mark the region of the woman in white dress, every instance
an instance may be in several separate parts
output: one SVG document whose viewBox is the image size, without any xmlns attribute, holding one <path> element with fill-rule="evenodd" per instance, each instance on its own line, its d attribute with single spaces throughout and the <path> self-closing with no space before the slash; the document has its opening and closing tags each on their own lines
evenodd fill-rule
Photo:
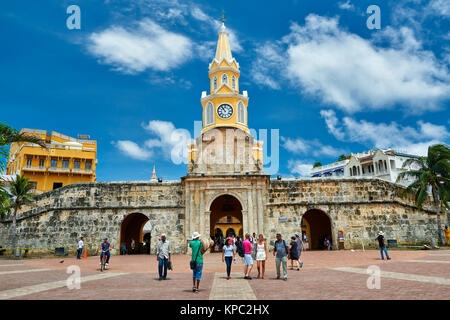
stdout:
<svg viewBox="0 0 450 320">
<path fill-rule="evenodd" d="M 262 234 L 259 235 L 259 240 L 256 245 L 256 257 L 258 274 L 257 278 L 260 278 L 260 274 L 262 279 L 264 279 L 265 267 L 265 262 L 267 258 L 268 254 L 267 253 L 267 246 L 264 240 L 264 238 Z M 260 272 L 261 270 L 261 263 L 262 265 L 262 273 Z"/>
</svg>

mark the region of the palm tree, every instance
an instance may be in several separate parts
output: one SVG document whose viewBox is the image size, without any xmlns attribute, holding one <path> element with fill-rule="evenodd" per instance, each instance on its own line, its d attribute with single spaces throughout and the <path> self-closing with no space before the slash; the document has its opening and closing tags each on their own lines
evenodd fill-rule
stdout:
<svg viewBox="0 0 450 320">
<path fill-rule="evenodd" d="M 25 143 L 25 142 L 37 144 L 43 148 L 47 149 L 45 142 L 45 140 L 40 137 L 35 135 L 31 135 L 23 132 L 20 132 L 15 129 L 10 127 L 5 124 L 0 122 L 0 171 L 3 171 L 4 167 L 3 160 L 8 157 L 8 151 L 4 147 L 9 145 L 14 142 L 19 143 Z"/>
<path fill-rule="evenodd" d="M 8 194 L 5 189 L 4 186 L 0 185 L 0 221 L 3 221 L 10 212 L 10 205 L 9 198 Z"/>
<path fill-rule="evenodd" d="M 319 167 L 323 165 L 322 164 L 321 162 L 315 162 L 313 166 L 313 168 Z"/>
<path fill-rule="evenodd" d="M 421 209 L 423 204 L 428 197 L 428 191 L 431 187 L 431 191 L 436 213 L 437 226 L 439 243 L 442 243 L 441 228 L 441 213 L 445 208 L 449 208 L 450 190 L 450 181 L 449 177 L 450 167 L 450 148 L 442 143 L 437 145 L 429 146 L 427 157 L 420 157 L 416 159 L 407 159 L 403 165 L 403 168 L 409 167 L 413 169 L 400 173 L 397 179 L 398 182 L 406 178 L 413 178 L 414 180 L 405 190 L 404 194 L 414 194 L 417 207 Z"/>
<path fill-rule="evenodd" d="M 6 189 L 9 199 L 11 208 L 13 209 L 12 216 L 11 235 L 12 233 L 12 248 L 16 248 L 16 239 L 17 211 L 24 205 L 30 204 L 34 202 L 34 195 L 32 191 L 34 186 L 29 183 L 29 178 L 25 178 L 24 176 L 17 175 L 12 179 L 8 183 Z"/>
</svg>

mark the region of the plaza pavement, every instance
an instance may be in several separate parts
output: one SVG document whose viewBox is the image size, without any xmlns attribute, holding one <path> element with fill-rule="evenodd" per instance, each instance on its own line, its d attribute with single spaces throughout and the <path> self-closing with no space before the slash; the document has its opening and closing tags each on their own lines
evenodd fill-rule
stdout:
<svg viewBox="0 0 450 320">
<path fill-rule="evenodd" d="M 300 271 L 288 269 L 288 281 L 276 280 L 275 262 L 271 253 L 266 264 L 266 279 L 256 279 L 256 264 L 252 272 L 253 280 L 243 280 L 243 265 L 242 260 L 232 266 L 232 280 L 226 280 L 225 265 L 221 260 L 221 254 L 209 253 L 204 256 L 204 270 L 199 293 L 191 293 L 192 281 L 188 255 L 173 255 L 174 270 L 169 272 L 167 281 L 158 281 L 156 257 L 154 255 L 112 256 L 109 269 L 102 274 L 99 270 L 99 258 L 95 257 L 79 260 L 72 257 L 62 259 L 58 258 L 15 260 L 0 259 L 0 299 L 61 299 L 68 300 L 87 299 L 148 299 L 239 300 L 285 299 L 289 300 L 308 299 L 377 299 L 384 300 L 407 299 L 450 299 L 450 250 L 422 251 L 390 251 L 391 261 L 381 261 L 378 250 L 358 251 L 307 251 L 302 254 L 304 265 Z M 65 270 L 72 265 L 80 266 L 81 273 L 81 289 L 67 289 L 66 280 L 70 275 Z M 366 284 L 368 279 L 367 266 L 377 265 L 381 271 L 381 289 L 368 289 Z"/>
</svg>

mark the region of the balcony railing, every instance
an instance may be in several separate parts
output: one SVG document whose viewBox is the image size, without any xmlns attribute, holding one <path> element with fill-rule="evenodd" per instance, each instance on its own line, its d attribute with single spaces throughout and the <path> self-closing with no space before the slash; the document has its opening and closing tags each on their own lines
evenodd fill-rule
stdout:
<svg viewBox="0 0 450 320">
<path fill-rule="evenodd" d="M 90 169 L 85 169 L 73 168 L 72 171 L 74 173 L 90 174 L 91 174 L 94 172 Z"/>
<path fill-rule="evenodd" d="M 47 169 L 50 171 L 61 172 L 70 172 L 70 168 L 55 167 L 51 167 Z"/>
<path fill-rule="evenodd" d="M 27 165 L 22 168 L 23 170 L 36 171 L 46 171 L 46 168 L 43 166 L 29 166 Z"/>
</svg>

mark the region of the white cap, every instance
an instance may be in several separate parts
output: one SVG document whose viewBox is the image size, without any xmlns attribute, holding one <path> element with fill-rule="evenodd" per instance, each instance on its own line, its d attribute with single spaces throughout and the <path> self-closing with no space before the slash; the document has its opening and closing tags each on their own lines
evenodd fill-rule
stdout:
<svg viewBox="0 0 450 320">
<path fill-rule="evenodd" d="M 197 232 L 194 232 L 192 236 L 192 238 L 193 240 L 201 236 L 202 235 Z"/>
</svg>

